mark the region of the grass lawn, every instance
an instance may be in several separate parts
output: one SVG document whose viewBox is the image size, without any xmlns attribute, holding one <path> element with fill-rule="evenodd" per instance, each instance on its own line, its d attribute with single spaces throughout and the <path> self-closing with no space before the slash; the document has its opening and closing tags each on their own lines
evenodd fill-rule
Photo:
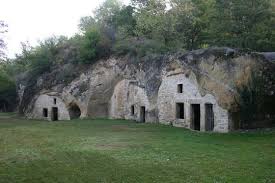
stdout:
<svg viewBox="0 0 275 183">
<path fill-rule="evenodd" d="M 20 119 L 13 114 L 0 114 L 0 182 L 7 183 L 24 182 L 28 183 L 39 182 L 52 183 L 61 182 L 131 182 L 147 182 L 151 183 L 170 182 L 204 182 L 219 183 L 224 182 L 257 183 L 262 182 L 269 183 L 275 183 L 275 130 L 257 132 L 220 134 L 193 132 L 188 130 L 153 124 L 138 124 L 131 121 L 115 120 L 78 120 L 62 122 L 50 122 Z"/>
</svg>

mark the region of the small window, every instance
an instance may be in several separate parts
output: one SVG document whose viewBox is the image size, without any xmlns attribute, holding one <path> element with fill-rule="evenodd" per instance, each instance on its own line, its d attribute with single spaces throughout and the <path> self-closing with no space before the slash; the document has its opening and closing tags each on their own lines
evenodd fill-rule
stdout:
<svg viewBox="0 0 275 183">
<path fill-rule="evenodd" d="M 178 93 L 183 93 L 183 84 L 178 84 L 177 91 L 178 89 Z"/>
<path fill-rule="evenodd" d="M 184 119 L 184 103 L 177 103 L 176 106 L 176 115 L 177 119 Z"/>
<path fill-rule="evenodd" d="M 55 97 L 54 99 L 54 104 L 58 103 L 57 102 L 57 99 Z"/>
<path fill-rule="evenodd" d="M 47 108 L 43 108 L 43 117 L 48 117 L 48 109 Z"/>
<path fill-rule="evenodd" d="M 131 115 L 133 116 L 135 113 L 135 108 L 133 104 L 131 107 Z"/>
</svg>

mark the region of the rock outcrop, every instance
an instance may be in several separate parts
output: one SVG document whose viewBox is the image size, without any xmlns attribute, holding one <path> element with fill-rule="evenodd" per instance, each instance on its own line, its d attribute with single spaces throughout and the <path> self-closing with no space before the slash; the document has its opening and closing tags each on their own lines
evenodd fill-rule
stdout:
<svg viewBox="0 0 275 183">
<path fill-rule="evenodd" d="M 52 104 L 44 106 L 37 105 L 37 99 L 44 95 L 56 97 L 61 104 L 55 107 L 62 107 L 62 114 L 68 114 L 63 119 L 70 118 L 70 106 L 78 106 L 82 118 L 89 117 L 96 118 L 103 117 L 138 120 L 149 122 L 154 122 L 195 129 L 195 121 L 199 119 L 198 128 L 203 131 L 210 130 L 225 132 L 235 128 L 247 127 L 255 121 L 270 124 L 275 118 L 275 112 L 274 108 L 275 102 L 275 63 L 266 59 L 263 54 L 243 52 L 227 48 L 211 48 L 173 55 L 147 57 L 139 60 L 128 57 L 114 57 L 104 60 L 100 60 L 94 64 L 86 67 L 75 66 L 73 78 L 66 83 L 58 80 L 55 73 L 60 72 L 60 67 L 38 78 L 36 82 L 29 86 L 27 82 L 20 82 L 20 111 L 29 117 L 37 117 L 38 112 L 48 106 L 51 110 Z M 177 116 L 180 110 L 185 114 L 181 117 Z M 199 111 L 192 108 L 196 105 L 200 106 Z M 178 91 L 178 87 L 182 87 L 182 91 Z M 209 120 L 213 119 L 213 125 Z M 64 112 L 67 108 L 68 112 Z"/>
</svg>

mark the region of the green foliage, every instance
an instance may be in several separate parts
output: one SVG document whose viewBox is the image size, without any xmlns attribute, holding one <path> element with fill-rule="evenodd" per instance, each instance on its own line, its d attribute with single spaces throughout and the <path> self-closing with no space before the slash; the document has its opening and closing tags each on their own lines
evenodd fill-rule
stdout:
<svg viewBox="0 0 275 183">
<path fill-rule="evenodd" d="M 115 22 L 114 18 L 120 11 L 122 5 L 120 1 L 116 0 L 105 0 L 101 6 L 95 11 L 95 18 L 96 20 L 101 26 L 106 27 L 114 26 L 114 22 Z"/>
<path fill-rule="evenodd" d="M 80 20 L 80 22 L 78 26 L 81 31 L 84 32 L 92 27 L 98 26 L 96 24 L 96 22 L 94 18 L 90 16 L 85 16 L 87 17 L 82 17 Z"/>
<path fill-rule="evenodd" d="M 5 60 L 6 56 L 5 51 L 6 48 L 6 44 L 4 38 L 4 34 L 7 33 L 8 30 L 7 29 L 8 26 L 7 25 L 4 21 L 0 20 L 0 62 L 4 60 Z"/>
<path fill-rule="evenodd" d="M 207 32 L 207 25 L 208 27 L 210 22 L 209 18 L 209 14 L 212 12 L 211 8 L 213 4 L 213 0 L 191 0 L 187 1 L 177 0 L 173 0 L 172 3 L 173 7 L 171 11 L 174 15 L 176 19 L 175 29 L 177 30 L 177 35 L 182 39 L 180 40 L 184 43 L 182 45 L 185 49 L 190 50 L 201 48 L 206 44 Z"/>
<path fill-rule="evenodd" d="M 139 9 L 137 16 L 136 14 L 137 19 L 136 34 L 140 37 L 145 37 L 149 39 L 153 39 L 153 38 L 161 40 L 163 37 L 163 32 L 162 32 L 164 25 L 165 10 L 166 6 L 164 0 L 150 0 L 147 5 L 147 6 L 141 9 Z"/>
<path fill-rule="evenodd" d="M 118 34 L 124 38 L 127 37 L 131 36 L 135 36 L 136 20 L 134 16 L 134 8 L 131 6 L 125 6 L 127 7 L 122 7 L 120 11 L 116 14 L 114 16 L 114 23 L 113 23 L 117 30 L 117 34 Z"/>
<path fill-rule="evenodd" d="M 141 39 L 143 38 L 138 39 L 132 38 L 128 38 L 130 39 L 125 39 L 117 41 L 117 42 L 113 49 L 114 53 L 118 54 L 119 55 L 123 55 L 128 54 L 132 56 L 141 57 L 148 55 L 159 53 L 163 53 L 163 54 L 168 51 L 165 45 L 161 42 L 155 40 L 149 39 Z"/>
<path fill-rule="evenodd" d="M 203 48 L 206 46 L 225 46 L 241 48 L 247 48 L 259 51 L 270 51 L 274 50 L 274 41 L 275 37 L 274 32 L 275 28 L 274 13 L 274 1 L 266 0 L 255 0 L 247 1 L 231 0 L 227 1 L 223 0 L 171 0 L 170 5 L 171 9 L 167 10 L 166 3 L 160 0 L 149 0 L 145 1 L 133 1 L 138 10 L 136 15 L 137 23 L 136 30 L 137 34 L 150 39 L 159 40 L 164 40 L 164 44 L 171 49 L 185 49 L 189 50 Z"/>
<path fill-rule="evenodd" d="M 39 45 L 33 48 L 27 46 L 23 46 L 23 50 L 21 55 L 18 55 L 14 62 L 17 63 L 25 68 L 25 70 L 30 71 L 35 75 L 37 76 L 43 73 L 48 72 L 50 71 L 51 67 L 52 66 L 57 63 L 57 56 L 59 52 L 59 46 L 63 44 L 63 43 L 68 40 L 64 37 L 62 37 L 56 38 L 58 37 L 53 37 L 39 43 Z"/>
<path fill-rule="evenodd" d="M 97 50 L 100 39 L 100 34 L 98 30 L 94 29 L 89 29 L 91 30 L 86 30 L 85 34 L 81 41 L 82 41 L 80 48 L 80 62 L 85 63 L 89 63 L 92 61 L 97 58 Z"/>
<path fill-rule="evenodd" d="M 12 110 L 16 103 L 16 87 L 14 79 L 6 72 L 6 64 L 1 64 L 0 67 L 0 111 L 8 111 Z"/>
<path fill-rule="evenodd" d="M 270 51 L 274 50 L 274 42 L 271 41 L 274 40 L 274 12 L 272 12 L 271 0 L 252 0 L 248 1 L 230 0 L 216 0 L 214 8 L 216 8 L 212 18 L 210 31 L 212 31 L 211 42 L 219 46 L 226 46 L 242 48 L 249 48 L 253 50 L 264 51 Z"/>
<path fill-rule="evenodd" d="M 4 91 L 8 91 L 12 89 L 13 87 L 14 89 L 15 84 L 13 80 L 8 76 L 3 68 L 0 68 L 0 93 L 3 93 Z M 1 97 L 3 97 L 2 94 Z"/>
</svg>

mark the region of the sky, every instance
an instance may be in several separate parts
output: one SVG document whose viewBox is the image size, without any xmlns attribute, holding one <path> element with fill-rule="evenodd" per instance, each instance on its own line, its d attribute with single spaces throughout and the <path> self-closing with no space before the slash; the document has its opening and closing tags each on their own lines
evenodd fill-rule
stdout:
<svg viewBox="0 0 275 183">
<path fill-rule="evenodd" d="M 78 27 L 79 19 L 84 16 L 91 16 L 93 12 L 104 0 L 1 0 L 0 16 L 0 20 L 5 21 L 8 25 L 8 33 L 4 36 L 7 44 L 7 54 L 9 58 L 13 58 L 15 54 L 21 52 L 21 42 L 29 42 L 31 46 L 35 46 L 39 40 L 45 39 L 54 35 L 58 36 L 60 35 L 71 36 L 78 32 Z M 122 0 L 124 4 L 129 2 L 129 0 Z"/>
</svg>

